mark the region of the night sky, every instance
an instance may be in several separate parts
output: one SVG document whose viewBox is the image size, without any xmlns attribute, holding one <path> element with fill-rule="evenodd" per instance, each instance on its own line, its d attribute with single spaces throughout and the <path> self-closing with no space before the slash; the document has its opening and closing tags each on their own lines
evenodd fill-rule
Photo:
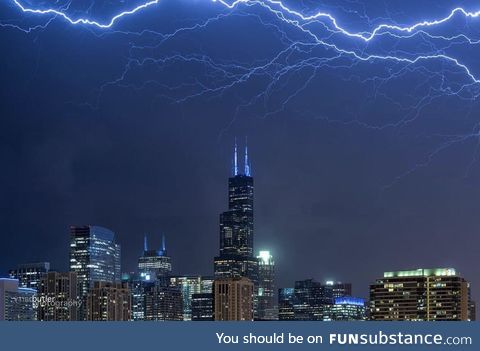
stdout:
<svg viewBox="0 0 480 351">
<path fill-rule="evenodd" d="M 259 6 L 240 5 L 232 10 L 208 0 L 167 0 L 125 18 L 106 30 L 86 25 L 73 25 L 58 16 L 24 14 L 9 0 L 0 4 L 0 273 L 5 274 L 18 263 L 49 260 L 55 270 L 68 270 L 69 225 L 97 224 L 114 230 L 122 247 L 123 272 L 135 269 L 137 257 L 141 254 L 144 233 L 148 233 L 152 244 L 159 246 L 164 233 L 176 274 L 211 274 L 219 240 L 218 214 L 227 209 L 227 181 L 230 174 L 234 137 L 242 148 L 247 135 L 255 185 L 255 250 L 270 249 L 275 257 L 279 287 L 293 286 L 294 281 L 308 278 L 352 281 L 354 294 L 367 297 L 369 283 L 386 271 L 416 268 L 455 267 L 473 283 L 474 298 L 480 301 L 479 246 L 480 207 L 479 86 L 466 71 L 445 59 L 435 59 L 412 63 L 378 59 L 364 61 L 312 43 L 310 36 Z M 309 28 L 323 39 L 359 53 L 400 56 L 413 59 L 419 55 L 448 55 L 459 59 L 474 77 L 480 77 L 480 49 L 458 34 L 480 40 L 480 18 L 467 20 L 459 14 L 445 24 L 408 39 L 384 35 L 370 43 L 360 43 L 313 22 Z M 324 11 L 336 16 L 338 23 L 353 32 L 369 31 L 383 23 L 407 26 L 425 19 L 443 18 L 459 5 L 476 12 L 475 1 L 428 1 L 330 0 L 284 2 L 304 14 Z M 31 0 L 22 2 L 34 8 L 58 8 L 75 18 L 84 17 L 104 22 L 143 1 L 79 1 L 68 8 L 68 2 Z M 450 40 L 438 36 L 458 36 Z"/>
</svg>

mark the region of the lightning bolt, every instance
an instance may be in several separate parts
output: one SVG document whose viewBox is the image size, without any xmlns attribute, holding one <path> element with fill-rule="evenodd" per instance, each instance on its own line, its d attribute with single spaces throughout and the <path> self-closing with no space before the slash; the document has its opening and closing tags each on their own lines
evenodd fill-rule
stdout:
<svg viewBox="0 0 480 351">
<path fill-rule="evenodd" d="M 269 80 L 260 93 L 244 98 L 237 108 L 230 124 L 244 111 L 256 105 L 267 106 L 269 97 L 282 93 L 291 76 L 307 69 L 312 74 L 285 96 L 276 108 L 264 111 L 263 118 L 282 112 L 296 97 L 307 89 L 321 68 L 343 70 L 348 76 L 344 79 L 355 79 L 364 84 L 370 83 L 375 86 L 371 100 L 380 97 L 389 100 L 406 114 L 397 121 L 375 125 L 356 119 L 344 121 L 320 116 L 311 116 L 325 122 L 346 125 L 355 125 L 374 130 L 402 127 L 416 121 L 424 108 L 441 96 L 454 96 L 472 101 L 478 97 L 480 79 L 468 65 L 448 50 L 459 44 L 478 45 L 480 40 L 463 33 L 443 34 L 432 34 L 433 29 L 440 28 L 458 17 L 473 20 L 480 17 L 480 11 L 471 12 L 461 7 L 456 7 L 443 17 L 403 26 L 385 21 L 365 31 L 353 31 L 346 29 L 333 14 L 325 11 L 315 11 L 311 14 L 305 14 L 288 6 L 280 0 L 207 0 L 226 12 L 188 27 L 182 27 L 168 34 L 148 30 L 133 32 L 118 29 L 120 20 L 154 9 L 162 1 L 158 0 L 148 1 L 114 15 L 105 22 L 83 17 L 75 18 L 68 14 L 68 8 L 36 8 L 25 5 L 19 0 L 12 0 L 11 4 L 23 13 L 49 17 L 46 23 L 28 28 L 22 28 L 16 24 L 0 22 L 0 26 L 19 29 L 27 33 L 40 29 L 45 29 L 54 19 L 62 19 L 71 25 L 91 28 L 96 36 L 121 34 L 140 37 L 148 34 L 156 38 L 152 45 L 138 44 L 133 43 L 130 48 L 130 55 L 122 73 L 114 80 L 102 84 L 98 91 L 97 102 L 88 106 L 95 108 L 102 94 L 108 87 L 117 86 L 139 90 L 153 84 L 163 91 L 160 96 L 178 104 L 206 95 L 216 96 L 256 78 L 265 77 Z M 199 30 L 232 16 L 252 17 L 277 34 L 284 47 L 269 58 L 250 63 L 216 60 L 204 53 L 176 53 L 169 55 L 157 55 L 155 50 L 183 33 Z M 141 67 L 151 66 L 166 67 L 179 62 L 204 65 L 208 71 L 207 77 L 211 82 L 197 80 L 170 86 L 151 78 L 140 84 L 129 82 L 129 73 Z M 413 103 L 407 105 L 393 100 L 380 90 L 385 84 L 415 72 L 425 78 L 420 84 L 427 86 L 435 79 L 437 86 L 429 86 L 427 95 L 413 99 Z M 474 132 L 463 135 L 442 135 L 446 141 L 408 171 L 395 178 L 395 182 L 426 165 L 435 157 L 447 148 L 471 138 L 480 138 L 476 128 Z M 351 73 L 356 65 L 369 62 L 387 62 L 393 65 L 382 74 L 362 78 Z M 386 38 L 392 38 L 400 42 L 417 39 L 425 44 L 422 50 L 406 50 L 395 47 L 383 49 L 379 44 Z M 442 62 L 445 66 L 430 70 L 423 62 Z M 263 10 L 273 21 L 252 11 L 241 12 L 255 7 Z M 285 28 L 301 34 L 303 38 L 292 38 Z M 321 53 L 315 52 L 319 47 L 327 51 Z M 459 73 L 463 78 L 458 81 Z"/>
</svg>

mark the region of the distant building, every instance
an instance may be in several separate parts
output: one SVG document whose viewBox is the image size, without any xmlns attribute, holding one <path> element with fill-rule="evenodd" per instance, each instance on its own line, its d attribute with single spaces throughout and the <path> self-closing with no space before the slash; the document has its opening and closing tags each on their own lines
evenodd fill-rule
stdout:
<svg viewBox="0 0 480 351">
<path fill-rule="evenodd" d="M 98 226 L 70 226 L 70 233 L 71 237 L 70 246 L 70 271 L 77 273 L 77 279 L 80 285 L 80 294 L 84 297 L 88 294 L 89 290 L 94 287 L 94 282 L 102 282 L 115 283 L 121 281 L 120 252 L 120 245 L 116 243 L 114 231 Z"/>
<path fill-rule="evenodd" d="M 256 301 L 256 320 L 278 320 L 278 310 L 276 302 L 275 277 L 275 263 L 272 256 L 269 251 L 261 251 L 257 257 L 258 261 L 258 291 Z"/>
<path fill-rule="evenodd" d="M 278 319 L 281 321 L 290 321 L 295 320 L 294 301 L 295 294 L 294 293 L 294 288 L 279 288 L 278 291 L 278 306 L 279 310 L 278 315 Z"/>
<path fill-rule="evenodd" d="M 154 282 L 146 283 L 145 288 L 145 315 L 144 319 L 148 321 L 183 321 L 183 299 L 181 290 L 177 287 L 168 286 L 168 285 L 161 281 L 156 281 Z"/>
<path fill-rule="evenodd" d="M 126 283 L 120 283 L 100 282 L 96 281 L 93 286 L 89 291 L 87 298 L 87 320 L 92 321 L 127 321 L 131 319 L 131 295 Z"/>
<path fill-rule="evenodd" d="M 324 284 L 311 279 L 296 281 L 294 288 L 285 288 L 279 290 L 279 320 L 315 321 L 330 320 L 331 316 L 332 307 L 335 303 L 335 298 L 343 297 L 347 294 L 351 294 L 351 284 L 338 282 L 328 281 Z"/>
<path fill-rule="evenodd" d="M 145 312 L 145 285 L 149 283 L 141 278 L 140 274 L 134 273 L 124 273 L 122 276 L 122 282 L 127 285 L 132 297 L 131 319 L 134 321 L 143 321 Z"/>
<path fill-rule="evenodd" d="M 162 237 L 162 246 L 160 250 L 153 250 L 148 248 L 147 240 L 147 236 L 145 236 L 144 241 L 144 250 L 142 256 L 138 260 L 138 269 L 140 273 L 142 279 L 146 281 L 152 281 L 160 277 L 165 277 L 170 275 L 172 270 L 171 258 L 167 254 L 165 240 L 165 236 Z"/>
<path fill-rule="evenodd" d="M 362 321 L 366 320 L 366 316 L 367 308 L 365 300 L 361 298 L 349 297 L 339 297 L 334 299 L 334 303 L 326 306 L 324 313 L 323 320 L 326 321 Z"/>
<path fill-rule="evenodd" d="M 215 278 L 219 279 L 237 277 L 248 277 L 254 284 L 256 292 L 258 281 L 258 262 L 254 255 L 253 247 L 254 229 L 254 184 L 249 161 L 247 146 L 245 150 L 244 172 L 239 172 L 238 162 L 237 147 L 235 143 L 234 156 L 232 174 L 228 181 L 229 192 L 228 205 L 228 210 L 220 215 L 220 253 L 214 260 L 214 266 Z"/>
<path fill-rule="evenodd" d="M 0 278 L 0 321 L 32 321 L 36 320 L 36 310 L 35 306 L 36 290 L 28 288 L 23 288 L 19 286 L 19 281 L 16 279 Z"/>
<path fill-rule="evenodd" d="M 332 293 L 331 294 L 333 298 L 338 298 L 343 297 L 352 296 L 352 287 L 351 283 L 347 283 L 331 281 L 326 281 L 324 285 L 325 289 L 331 289 Z"/>
<path fill-rule="evenodd" d="M 192 321 L 214 321 L 214 293 L 197 293 L 192 295 L 191 301 Z"/>
<path fill-rule="evenodd" d="M 217 321 L 253 321 L 253 298 L 254 284 L 247 278 L 243 277 L 241 278 L 227 278 L 215 280 L 214 285 L 214 319 Z"/>
<path fill-rule="evenodd" d="M 474 301 L 470 301 L 469 310 L 469 320 L 472 321 L 476 321 L 476 303 Z"/>
<path fill-rule="evenodd" d="M 383 278 L 378 279 L 370 287 L 370 319 L 378 321 L 467 321 L 469 316 L 469 283 L 462 277 L 458 275 L 455 269 L 449 268 L 437 268 L 433 269 L 421 269 L 405 271 L 385 272 Z"/>
<path fill-rule="evenodd" d="M 183 320 L 188 321 L 192 320 L 192 296 L 195 294 L 212 293 L 213 278 L 208 277 L 196 276 L 175 276 L 170 278 L 170 286 L 178 287 L 182 293 L 183 303 Z"/>
<path fill-rule="evenodd" d="M 83 302 L 79 297 L 79 286 L 77 280 L 77 276 L 75 272 L 62 273 L 54 272 L 48 272 L 41 277 L 38 288 L 38 320 L 43 321 L 77 321 L 80 309 Z"/>
<path fill-rule="evenodd" d="M 16 269 L 10 269 L 9 274 L 10 278 L 19 280 L 19 286 L 25 288 L 38 289 L 38 285 L 41 278 L 46 273 L 50 270 L 50 262 L 38 262 L 36 263 L 30 263 L 22 264 L 18 265 Z"/>
</svg>

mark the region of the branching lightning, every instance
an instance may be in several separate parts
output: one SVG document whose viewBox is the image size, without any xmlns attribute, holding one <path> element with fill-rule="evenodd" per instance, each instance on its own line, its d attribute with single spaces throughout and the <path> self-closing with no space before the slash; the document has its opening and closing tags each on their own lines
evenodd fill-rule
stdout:
<svg viewBox="0 0 480 351">
<path fill-rule="evenodd" d="M 353 31 L 346 28 L 334 14 L 324 11 L 317 11 L 307 14 L 293 8 L 279 0 L 204 0 L 218 7 L 219 14 L 167 33 L 147 29 L 137 32 L 122 29 L 128 18 L 159 9 L 161 3 L 168 0 L 151 0 L 115 14 L 105 21 L 69 15 L 69 7 L 44 9 L 26 6 L 21 0 L 11 0 L 11 4 L 22 13 L 46 18 L 46 22 L 28 27 L 23 27 L 15 23 L 0 21 L 0 27 L 18 29 L 26 33 L 44 29 L 55 20 L 64 20 L 67 24 L 90 29 L 98 38 L 110 35 L 124 35 L 130 38 L 152 37 L 151 44 L 130 39 L 129 56 L 122 71 L 117 78 L 100 85 L 96 101 L 87 104 L 95 109 L 105 89 L 113 86 L 141 90 L 154 85 L 159 91 L 158 96 L 179 104 L 204 96 L 213 98 L 254 80 L 263 81 L 263 88 L 256 92 L 243 95 L 232 120 L 254 106 L 264 107 L 260 117 L 266 118 L 287 109 L 297 97 L 307 90 L 312 82 L 322 69 L 339 72 L 344 80 L 354 80 L 372 87 L 371 100 L 382 98 L 389 101 L 403 111 L 403 117 L 396 120 L 379 124 L 368 123 L 358 118 L 347 120 L 336 119 L 328 116 L 312 116 L 317 119 L 342 125 L 353 125 L 374 130 L 403 127 L 417 120 L 425 107 L 442 97 L 452 96 L 474 102 L 480 94 L 480 72 L 453 49 L 461 45 L 474 46 L 480 44 L 480 39 L 466 33 L 450 32 L 444 27 L 458 18 L 473 21 L 480 17 L 480 10 L 472 12 L 458 6 L 442 17 L 424 20 L 403 26 L 387 20 L 364 31 Z M 282 47 L 271 55 L 251 62 L 234 61 L 216 58 L 205 52 L 162 53 L 162 45 L 182 35 L 206 29 L 216 23 L 234 17 L 244 17 L 256 21 L 276 35 Z M 204 77 L 167 84 L 158 78 L 150 78 L 139 82 L 130 78 L 130 73 L 148 67 L 156 67 L 158 71 L 177 63 L 202 65 L 207 71 Z M 470 139 L 479 139 L 478 128 L 476 124 L 472 132 L 460 135 L 441 135 L 443 142 L 409 170 L 396 178 L 395 182 L 426 165 L 446 148 Z M 394 81 L 414 74 L 417 80 L 415 88 L 427 93 L 405 92 L 406 101 L 398 101 L 386 92 L 384 87 Z M 355 71 L 356 66 L 370 63 L 381 66 L 376 75 L 363 75 Z M 307 71 L 307 77 L 297 84 L 292 83 L 293 77 Z M 400 46 L 411 41 L 422 44 L 410 49 Z M 269 102 L 275 94 L 280 96 L 273 105 Z M 311 114 L 308 110 L 298 113 Z"/>
</svg>

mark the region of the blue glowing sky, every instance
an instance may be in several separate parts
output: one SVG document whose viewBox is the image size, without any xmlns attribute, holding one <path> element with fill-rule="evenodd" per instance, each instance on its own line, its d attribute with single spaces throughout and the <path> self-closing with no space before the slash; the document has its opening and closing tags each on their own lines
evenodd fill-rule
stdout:
<svg viewBox="0 0 480 351">
<path fill-rule="evenodd" d="M 48 260 L 59 269 L 67 268 L 68 225 L 89 223 L 106 226 L 116 231 L 123 248 L 124 270 L 133 270 L 145 231 L 158 241 L 164 233 L 177 273 L 210 274 L 218 247 L 218 214 L 226 208 L 226 179 L 229 175 L 233 138 L 248 136 L 256 189 L 256 249 L 271 248 L 277 260 L 280 287 L 308 277 L 352 281 L 356 294 L 366 296 L 368 283 L 385 271 L 421 267 L 452 266 L 472 280 L 477 297 L 479 284 L 478 259 L 480 212 L 479 116 L 480 68 L 480 5 L 474 1 L 392 1 L 382 0 L 305 1 L 245 0 L 74 1 L 5 0 L 0 6 L 0 77 L 0 143 L 0 225 L 3 237 L 0 264 L 2 272 L 22 261 Z"/>
</svg>

